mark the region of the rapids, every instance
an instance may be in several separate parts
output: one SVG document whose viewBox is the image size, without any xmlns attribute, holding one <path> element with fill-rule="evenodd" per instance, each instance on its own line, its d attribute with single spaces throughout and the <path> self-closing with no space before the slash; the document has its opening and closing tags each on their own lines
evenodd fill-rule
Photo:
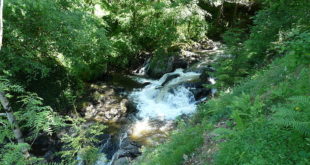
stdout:
<svg viewBox="0 0 310 165">
<path fill-rule="evenodd" d="M 137 146 L 135 145 L 150 146 L 159 144 L 165 141 L 169 134 L 175 127 L 175 119 L 182 115 L 190 115 L 197 109 L 197 103 L 206 99 L 195 100 L 195 95 L 193 91 L 197 90 L 195 83 L 204 83 L 215 84 L 216 82 L 214 78 L 209 77 L 207 82 L 202 82 L 201 73 L 190 71 L 186 71 L 182 69 L 177 69 L 173 72 L 165 74 L 158 80 L 150 79 L 144 76 L 144 67 L 142 67 L 135 76 L 128 76 L 131 80 L 144 85 L 141 87 L 134 88 L 131 90 L 127 90 L 126 96 L 134 105 L 136 109 L 136 113 L 130 115 L 130 122 L 123 126 L 117 135 L 107 137 L 106 142 L 102 144 L 101 151 L 106 154 L 107 154 L 108 162 L 102 160 L 98 160 L 97 165 L 111 165 L 118 164 L 117 161 L 125 159 L 124 154 L 129 153 L 137 154 L 139 151 Z M 215 89 L 211 89 L 209 94 L 213 95 L 216 91 Z M 126 148 L 131 148 L 131 150 L 126 150 Z"/>
<path fill-rule="evenodd" d="M 176 69 L 174 72 L 165 74 L 163 77 L 158 80 L 137 79 L 137 81 L 150 83 L 150 84 L 141 89 L 138 89 L 130 94 L 129 97 L 131 99 L 136 103 L 138 112 L 138 117 L 144 119 L 150 118 L 154 118 L 164 120 L 171 120 L 182 114 L 187 114 L 191 113 L 195 111 L 196 107 L 194 96 L 182 83 L 190 82 L 198 79 L 201 74 L 193 72 L 188 72 L 184 73 L 182 69 Z M 167 82 L 167 78 L 172 75 L 176 75 L 179 76 Z"/>
</svg>

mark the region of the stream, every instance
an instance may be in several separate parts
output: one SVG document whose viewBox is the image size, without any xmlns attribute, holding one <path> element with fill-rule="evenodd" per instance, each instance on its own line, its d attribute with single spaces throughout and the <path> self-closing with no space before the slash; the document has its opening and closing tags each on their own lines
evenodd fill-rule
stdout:
<svg viewBox="0 0 310 165">
<path fill-rule="evenodd" d="M 192 92 L 197 89 L 197 84 L 208 83 L 212 84 L 216 82 L 213 78 L 208 78 L 208 82 L 201 82 L 201 73 L 190 71 L 186 71 L 183 69 L 176 69 L 175 71 L 164 75 L 158 80 L 151 79 L 140 75 L 130 76 L 126 76 L 138 83 L 146 85 L 140 88 L 134 88 L 131 90 L 123 91 L 122 94 L 135 105 L 136 112 L 129 115 L 130 121 L 123 125 L 121 127 L 118 133 L 113 137 L 110 135 L 105 137 L 104 142 L 101 147 L 101 152 L 105 153 L 109 161 L 107 162 L 98 160 L 97 165 L 113 165 L 122 164 L 116 162 L 122 158 L 135 157 L 139 155 L 141 146 L 150 146 L 159 144 L 165 141 L 168 136 L 170 131 L 176 127 L 175 119 L 181 116 L 187 116 L 193 113 L 196 109 L 198 103 L 206 99 L 207 95 L 208 94 L 213 91 L 208 90 L 201 96 L 197 97 L 197 93 Z M 127 161 L 122 159 L 121 159 L 123 161 Z"/>
<path fill-rule="evenodd" d="M 131 75 L 126 75 L 116 74 L 110 77 L 105 83 L 113 87 L 117 87 L 118 95 L 130 102 L 134 110 L 126 113 L 125 121 L 115 125 L 109 126 L 111 132 L 103 137 L 100 151 L 106 155 L 98 160 L 96 165 L 113 165 L 130 164 L 130 161 L 142 154 L 140 150 L 142 146 L 152 146 L 157 145 L 165 141 L 172 130 L 176 128 L 176 118 L 185 119 L 195 112 L 198 103 L 205 101 L 208 97 L 212 97 L 217 89 L 209 89 L 205 88 L 204 84 L 216 84 L 215 78 L 210 77 L 208 72 L 212 72 L 213 68 L 208 65 L 211 62 L 208 53 L 218 53 L 218 46 L 213 49 L 209 50 L 202 50 L 201 53 L 206 54 L 205 58 L 184 69 L 178 68 L 172 72 L 164 74 L 161 78 L 157 79 L 150 78 L 144 73 L 149 64 L 149 59 L 141 68 Z"/>
</svg>

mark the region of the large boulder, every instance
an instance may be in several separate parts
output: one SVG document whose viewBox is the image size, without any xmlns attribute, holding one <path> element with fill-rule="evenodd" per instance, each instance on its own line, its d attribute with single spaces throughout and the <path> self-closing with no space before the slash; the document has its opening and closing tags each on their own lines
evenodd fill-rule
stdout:
<svg viewBox="0 0 310 165">
<path fill-rule="evenodd" d="M 198 80 L 194 81 L 186 82 L 182 84 L 191 91 L 194 96 L 196 101 L 198 101 L 210 95 L 212 90 L 206 87 L 205 85 L 209 85 L 213 83 L 209 81 L 211 77 L 210 77 L 209 73 L 213 71 L 212 68 L 211 68 L 207 66 L 204 66 L 200 68 L 190 68 L 192 69 L 191 71 L 199 72 L 201 73 Z"/>
<path fill-rule="evenodd" d="M 178 68 L 182 68 L 184 69 L 188 67 L 190 65 L 198 61 L 199 59 L 199 55 L 195 53 L 187 51 L 180 50 L 180 51 L 171 52 L 165 51 L 158 51 L 152 58 L 150 62 L 150 64 L 146 70 L 147 75 L 153 78 L 159 78 L 163 75 L 167 73 L 171 72 Z"/>
<path fill-rule="evenodd" d="M 131 160 L 132 160 L 141 154 L 140 147 L 141 149 L 141 145 L 129 139 L 131 138 L 128 137 L 124 137 L 126 138 L 122 139 L 120 144 L 119 149 L 114 155 L 112 159 L 111 165 L 128 165 Z"/>
<path fill-rule="evenodd" d="M 130 163 L 130 161 L 128 157 L 123 157 L 118 159 L 112 164 L 115 165 L 129 165 Z"/>
<path fill-rule="evenodd" d="M 91 93 L 86 103 L 84 103 L 85 107 L 83 109 L 85 117 L 85 119 L 90 120 L 92 120 L 105 123 L 111 123 L 121 121 L 125 117 L 127 113 L 127 109 L 128 101 L 127 99 L 122 98 L 116 94 L 114 89 L 104 84 L 91 84 L 90 89 Z"/>
<path fill-rule="evenodd" d="M 166 73 L 171 72 L 173 71 L 174 67 L 173 65 L 175 60 L 176 55 L 173 53 L 169 53 L 165 51 L 158 51 L 155 56 L 153 56 L 148 67 L 146 69 L 146 74 L 149 76 L 153 78 L 159 78 Z"/>
<path fill-rule="evenodd" d="M 205 69 L 206 65 L 209 65 L 212 61 L 214 54 L 220 53 L 220 44 L 216 42 L 209 40 L 205 40 L 194 44 L 189 48 L 180 49 L 182 48 L 173 47 L 168 49 L 160 49 L 155 52 L 148 65 L 145 69 L 147 75 L 153 78 L 159 78 L 163 75 L 167 73 L 171 72 L 178 68 L 188 69 L 189 68 L 193 68 L 189 71 L 196 71 L 195 69 L 199 68 L 201 70 Z"/>
<path fill-rule="evenodd" d="M 172 80 L 180 76 L 179 74 L 171 74 L 170 76 L 169 74 L 165 81 L 160 85 L 163 86 L 164 86 Z"/>
</svg>

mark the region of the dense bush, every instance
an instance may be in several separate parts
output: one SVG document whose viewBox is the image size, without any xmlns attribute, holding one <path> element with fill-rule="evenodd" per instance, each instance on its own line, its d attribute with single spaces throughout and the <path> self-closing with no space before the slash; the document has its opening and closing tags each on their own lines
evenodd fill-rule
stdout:
<svg viewBox="0 0 310 165">
<path fill-rule="evenodd" d="M 217 87 L 231 86 L 243 79 L 245 77 L 252 74 L 255 70 L 267 65 L 275 58 L 281 56 L 282 52 L 277 49 L 282 42 L 286 40 L 286 36 L 291 33 L 290 31 L 296 27 L 305 29 L 309 28 L 310 22 L 307 20 L 310 14 L 309 11 L 310 6 L 307 0 L 295 1 L 291 1 L 287 0 L 276 2 L 265 0 L 261 1 L 265 7 L 258 12 L 253 18 L 254 25 L 251 28 L 249 35 L 247 31 L 248 30 L 235 28 L 229 30 L 224 33 L 223 38 L 228 47 L 226 52 L 227 56 L 221 58 L 215 67 L 216 67 L 218 71 L 216 75 L 220 81 Z"/>
<path fill-rule="evenodd" d="M 310 78 L 310 49 L 309 16 L 309 3 L 305 1 L 263 1 L 265 8 L 257 13 L 253 19 L 255 24 L 251 29 L 251 33 L 247 34 L 245 29 L 232 28 L 223 35 L 225 43 L 227 44 L 226 55 L 222 55 L 216 64 L 217 87 L 221 89 L 217 97 L 202 104 L 193 118 L 194 123 L 188 123 L 189 128 L 198 126 L 203 134 L 195 136 L 215 136 L 212 142 L 217 144 L 210 149 L 209 143 L 197 149 L 192 159 L 199 164 L 249 164 L 309 164 L 310 156 L 309 144 L 310 116 L 309 104 Z M 167 144 L 159 146 L 160 149 L 174 148 L 174 142 L 172 138 Z M 147 162 L 152 162 L 155 158 L 144 156 Z M 219 124 L 224 124 L 224 128 L 218 128 Z M 181 129 L 180 135 L 187 130 Z M 155 156 L 156 152 L 147 153 Z M 157 160 L 158 164 L 164 164 Z M 204 151 L 205 147 L 210 150 Z"/>
<path fill-rule="evenodd" d="M 198 1 L 170 0 L 155 1 L 135 0 L 101 1 L 97 0 L 6 0 L 4 8 L 4 39 L 0 59 L 0 90 L 2 98 L 8 98 L 13 108 L 12 114 L 16 119 L 13 124 L 8 118 L 5 106 L 0 107 L 0 164 L 38 164 L 45 161 L 27 153 L 39 135 L 53 135 L 62 127 L 70 128 L 74 133 L 69 131 L 60 138 L 63 143 L 62 162 L 66 164 L 76 163 L 77 157 L 82 158 L 87 164 L 93 164 L 100 155 L 94 146 L 98 142 L 96 137 L 102 133 L 104 126 L 96 124 L 87 125 L 85 120 L 79 118 L 65 117 L 59 115 L 80 116 L 75 110 L 76 102 L 83 90 L 83 82 L 94 80 L 106 73 L 117 70 L 125 70 L 138 61 L 142 52 L 158 52 L 176 48 L 180 45 L 203 39 L 207 30 L 206 13 L 198 5 Z M 135 164 L 158 164 L 163 165 L 180 164 L 204 143 L 204 135 L 216 132 L 219 144 L 207 160 L 202 159 L 200 163 L 212 162 L 218 164 L 309 164 L 310 126 L 309 92 L 310 76 L 310 38 L 309 5 L 308 0 L 291 1 L 287 0 L 276 1 L 268 0 L 259 0 L 263 7 L 253 18 L 254 26 L 243 28 L 234 27 L 225 32 L 222 37 L 227 47 L 226 54 L 221 56 L 215 63 L 217 84 L 219 91 L 218 97 L 200 105 L 198 112 L 188 123 L 179 122 L 179 129 L 175 131 L 167 142 L 154 148 L 146 149 L 145 153 Z M 19 127 L 24 135 L 25 142 L 18 142 L 12 129 Z M 224 123 L 226 128 L 218 128 L 218 123 Z M 162 53 L 157 58 L 166 55 Z"/>
<path fill-rule="evenodd" d="M 254 74 L 238 86 L 231 89 L 231 92 L 224 92 L 220 93 L 218 98 L 212 99 L 206 103 L 202 104 L 193 119 L 194 123 L 188 123 L 188 129 L 179 129 L 180 132 L 171 138 L 167 144 L 161 145 L 152 152 L 147 152 L 142 162 L 156 162 L 158 164 L 166 164 L 165 161 L 157 160 L 154 155 L 158 155 L 154 152 L 158 149 L 162 151 L 172 148 L 178 148 L 180 144 L 176 144 L 176 139 L 192 127 L 198 129 L 201 134 L 194 135 L 195 137 L 203 136 L 202 132 L 208 133 L 213 132 L 219 135 L 218 138 L 223 142 L 219 144 L 219 150 L 210 154 L 207 159 L 197 160 L 202 164 L 210 161 L 218 165 L 227 164 L 309 164 L 310 153 L 309 146 L 309 135 L 310 125 L 309 118 L 310 112 L 309 105 L 310 63 L 308 51 L 310 43 L 302 49 L 294 50 L 286 44 L 285 48 L 290 48 L 284 57 L 276 60 L 267 68 Z M 215 128 L 209 125 L 216 125 L 220 122 L 225 122 L 226 128 Z M 204 157 L 205 152 L 198 151 L 195 158 L 199 157 Z M 188 146 L 181 153 L 187 154 L 186 149 L 193 151 L 193 148 Z M 173 158 L 181 161 L 182 157 L 172 154 Z M 298 44 L 298 39 L 288 42 L 293 45 Z M 309 36 L 304 33 L 300 33 L 300 36 Z M 161 159 L 165 160 L 166 156 L 162 155 Z M 298 54 L 291 53 L 299 50 Z"/>
<path fill-rule="evenodd" d="M 178 165 L 182 163 L 184 155 L 192 153 L 193 151 L 203 143 L 202 131 L 201 126 L 195 126 L 197 127 L 193 127 L 183 128 L 182 131 L 176 132 L 172 135 L 171 140 L 166 143 L 156 147 L 157 148 L 150 148 L 147 150 L 143 152 L 145 152 L 143 156 L 137 160 L 138 161 L 134 164 L 145 165 L 155 164 L 162 165 Z"/>
<path fill-rule="evenodd" d="M 0 141 L 0 164 L 38 164 L 44 161 L 26 153 L 32 149 L 32 144 L 42 135 L 57 139 L 55 133 L 61 128 L 66 130 L 68 126 L 78 135 L 67 134 L 61 139 L 63 143 L 63 163 L 68 164 L 75 162 L 77 155 L 89 164 L 93 164 L 98 156 L 98 149 L 94 148 L 97 136 L 102 133 L 101 128 L 96 125 L 88 126 L 93 129 L 85 129 L 85 120 L 76 119 L 64 120 L 65 116 L 79 116 L 76 107 L 78 99 L 83 92 L 84 83 L 95 80 L 108 73 L 117 70 L 123 71 L 127 69 L 140 59 L 139 54 L 144 51 L 152 52 L 159 48 L 168 48 L 180 42 L 185 43 L 199 40 L 205 37 L 206 25 L 204 18 L 204 13 L 197 5 L 197 1 L 150 1 L 132 0 L 128 1 L 68 0 L 7 0 L 4 4 L 4 33 L 0 59 L 0 90 L 2 98 L 7 98 L 12 105 L 13 109 L 12 115 L 17 119 L 14 125 L 19 126 L 21 132 L 25 133 L 25 143 L 16 143 L 17 137 L 14 137 L 14 132 L 10 129 L 12 125 L 3 111 L 5 108 L 0 107 L 0 128 L 1 132 Z"/>
<path fill-rule="evenodd" d="M 145 51 L 152 52 L 159 48 L 167 48 L 180 43 L 185 43 L 193 41 L 198 41 L 204 38 L 206 33 L 207 25 L 204 19 L 206 12 L 199 8 L 197 1 L 190 1 L 186 2 L 181 0 L 173 1 L 163 0 L 165 1 L 141 1 L 133 0 L 127 1 L 120 0 L 122 1 L 113 1 L 102 4 L 103 9 L 110 12 L 104 18 L 109 26 L 107 28 L 113 47 L 113 56 L 118 57 L 115 61 L 118 66 L 120 65 L 127 66 L 132 63 L 138 58 L 139 52 Z"/>
<path fill-rule="evenodd" d="M 2 52 L 1 60 L 4 64 L 3 68 L 9 70 L 14 74 L 19 74 L 23 77 L 28 77 L 28 79 L 36 79 L 42 77 L 46 77 L 52 69 L 50 65 L 64 65 L 71 74 L 80 77 L 85 80 L 91 79 L 97 75 L 105 71 L 105 65 L 107 60 L 109 43 L 105 35 L 105 31 L 101 20 L 83 11 L 77 10 L 69 10 L 61 9 L 60 5 L 53 1 L 7 1 L 5 4 L 4 38 L 4 46 Z"/>
</svg>

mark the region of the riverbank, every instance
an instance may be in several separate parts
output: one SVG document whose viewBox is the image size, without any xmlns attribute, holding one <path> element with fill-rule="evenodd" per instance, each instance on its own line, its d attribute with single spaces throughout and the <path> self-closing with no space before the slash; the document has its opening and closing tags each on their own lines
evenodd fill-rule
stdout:
<svg viewBox="0 0 310 165">
<path fill-rule="evenodd" d="M 269 0 L 199 0 L 192 1 L 176 0 L 144 1 L 132 0 L 110 1 L 87 1 L 7 0 L 0 4 L 3 9 L 3 35 L 3 44 L 1 48 L 0 67 L 0 165 L 48 164 L 89 165 L 115 165 L 126 164 L 151 165 L 210 164 L 219 165 L 244 164 L 251 165 L 296 164 L 303 165 L 310 164 L 309 144 L 310 116 L 309 103 L 310 59 L 309 0 L 292 1 L 288 0 L 275 1 Z M 219 44 L 212 39 L 224 44 L 223 50 L 218 52 Z"/>
<path fill-rule="evenodd" d="M 101 143 L 100 151 L 106 154 L 108 159 L 108 164 L 115 165 L 132 162 L 135 158 L 141 154 L 141 148 L 159 145 L 166 141 L 178 124 L 178 118 L 183 119 L 189 118 L 197 109 L 197 104 L 212 97 L 214 90 L 204 87 L 205 84 L 214 84 L 215 80 L 207 73 L 213 71 L 209 64 L 222 52 L 219 43 L 214 43 L 212 48 L 210 45 L 207 49 L 200 49 L 204 47 L 195 47 L 195 52 L 187 51 L 178 57 L 184 56 L 182 60 L 193 58 L 199 56 L 200 60 L 189 62 L 183 68 L 178 68 L 173 72 L 165 73 L 158 79 L 154 79 L 144 71 L 132 72 L 137 75 L 116 74 L 111 75 L 109 81 L 90 85 L 89 90 L 85 95 L 85 102 L 81 104 L 85 106 L 82 111 L 82 116 L 89 121 L 94 121 L 99 122 L 108 126 L 104 139 Z M 149 62 L 139 69 L 143 70 L 149 66 Z M 178 67 L 177 63 L 171 62 L 172 67 Z"/>
<path fill-rule="evenodd" d="M 168 141 L 154 148 L 146 148 L 141 157 L 133 164 L 146 165 L 154 164 L 167 165 L 177 165 L 182 164 L 187 165 L 218 164 L 228 164 L 252 162 L 252 164 L 293 164 L 297 162 L 308 165 L 310 153 L 309 147 L 307 147 L 309 131 L 309 116 L 303 116 L 309 114 L 309 98 L 310 70 L 309 63 L 303 63 L 299 59 L 297 64 L 291 60 L 298 57 L 294 55 L 286 55 L 286 56 L 276 60 L 264 71 L 260 71 L 252 77 L 246 80 L 236 87 L 232 88 L 228 91 L 219 91 L 219 96 L 200 105 L 197 112 L 194 116 L 185 122 L 180 119 L 178 129 L 172 134 Z"/>
<path fill-rule="evenodd" d="M 253 18 L 254 25 L 250 25 L 250 30 L 242 28 L 233 28 L 224 33 L 223 38 L 227 48 L 223 57 L 214 65 L 217 82 L 218 96 L 200 105 L 196 114 L 185 122 L 180 121 L 180 125 L 167 142 L 156 147 L 145 149 L 141 157 L 132 164 L 143 165 L 157 164 L 162 165 L 203 165 L 207 164 L 222 165 L 240 164 L 263 165 L 283 164 L 287 165 L 298 164 L 309 164 L 310 156 L 309 144 L 310 98 L 310 62 L 309 53 L 310 37 L 308 15 L 309 4 L 305 1 L 288 1 L 276 2 L 265 0 L 263 4 L 263 9 L 259 10 Z"/>
</svg>

